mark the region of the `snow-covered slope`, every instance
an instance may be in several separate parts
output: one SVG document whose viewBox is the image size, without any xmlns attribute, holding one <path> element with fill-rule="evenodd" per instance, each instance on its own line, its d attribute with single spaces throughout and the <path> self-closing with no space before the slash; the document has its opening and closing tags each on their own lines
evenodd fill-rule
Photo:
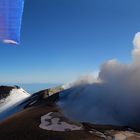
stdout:
<svg viewBox="0 0 140 140">
<path fill-rule="evenodd" d="M 12 91 L 11 89 L 8 96 L 7 97 L 0 100 L 0 120 L 4 118 L 2 117 L 6 117 L 10 115 L 11 114 L 13 114 L 13 112 L 17 112 L 18 110 L 18 108 L 16 108 L 17 106 L 29 97 L 30 97 L 30 94 L 25 91 L 25 90 L 21 88 L 15 88 L 17 87 L 13 88 Z"/>
</svg>

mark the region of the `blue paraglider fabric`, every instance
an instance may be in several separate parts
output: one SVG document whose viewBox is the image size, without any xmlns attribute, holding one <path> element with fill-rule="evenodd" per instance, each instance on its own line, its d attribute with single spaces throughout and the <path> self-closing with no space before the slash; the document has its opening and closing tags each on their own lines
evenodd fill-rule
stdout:
<svg viewBox="0 0 140 140">
<path fill-rule="evenodd" d="M 21 24 L 23 9 L 24 4 L 24 0 L 0 0 L 0 41 L 2 41 L 6 43 L 17 44 L 19 44 L 20 40 L 20 34 Z"/>
</svg>

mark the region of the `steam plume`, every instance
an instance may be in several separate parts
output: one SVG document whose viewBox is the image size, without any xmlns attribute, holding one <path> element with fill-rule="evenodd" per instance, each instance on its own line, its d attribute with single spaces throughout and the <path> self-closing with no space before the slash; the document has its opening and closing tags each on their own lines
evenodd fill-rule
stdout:
<svg viewBox="0 0 140 140">
<path fill-rule="evenodd" d="M 70 117 L 79 121 L 83 121 L 102 124 L 109 124 L 126 125 L 131 127 L 140 128 L 140 72 L 140 33 L 136 33 L 136 34 L 133 40 L 134 49 L 132 51 L 132 60 L 131 64 L 124 64 L 116 60 L 110 60 L 103 64 L 101 67 L 98 78 L 92 83 L 86 78 L 81 79 L 82 82 L 75 83 L 71 88 L 65 91 L 60 94 L 60 101 L 58 102 L 59 106 L 63 108 L 64 112 Z"/>
</svg>

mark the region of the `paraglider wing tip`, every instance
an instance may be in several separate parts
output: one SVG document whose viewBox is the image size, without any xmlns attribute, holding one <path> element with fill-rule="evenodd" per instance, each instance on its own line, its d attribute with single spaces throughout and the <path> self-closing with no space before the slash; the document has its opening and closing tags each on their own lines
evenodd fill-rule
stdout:
<svg viewBox="0 0 140 140">
<path fill-rule="evenodd" d="M 6 39 L 2 41 L 5 43 L 8 44 L 18 45 L 19 43 L 13 40 Z"/>
</svg>

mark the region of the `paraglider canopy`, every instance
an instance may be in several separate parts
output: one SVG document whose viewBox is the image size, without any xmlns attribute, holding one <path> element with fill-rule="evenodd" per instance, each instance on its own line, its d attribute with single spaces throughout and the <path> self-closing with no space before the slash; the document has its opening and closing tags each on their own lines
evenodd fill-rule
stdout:
<svg viewBox="0 0 140 140">
<path fill-rule="evenodd" d="M 5 42 L 3 43 L 14 44 L 19 44 L 20 42 L 20 34 L 21 24 L 23 9 L 24 4 L 24 0 L 0 0 L 0 41 Z"/>
</svg>

